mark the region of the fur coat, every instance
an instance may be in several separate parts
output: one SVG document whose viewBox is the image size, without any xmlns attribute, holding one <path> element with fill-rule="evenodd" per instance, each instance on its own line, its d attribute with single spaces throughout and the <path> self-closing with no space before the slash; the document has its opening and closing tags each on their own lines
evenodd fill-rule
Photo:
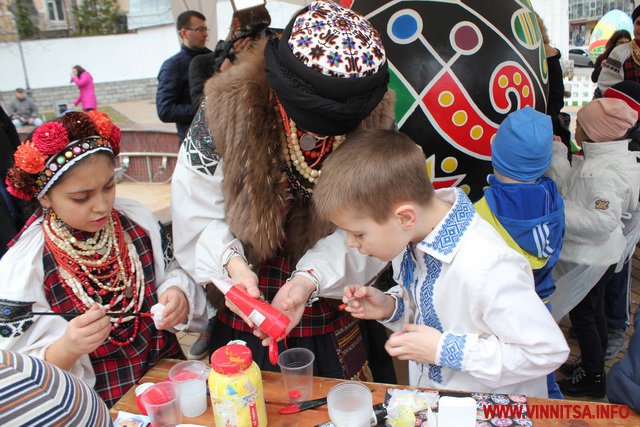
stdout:
<svg viewBox="0 0 640 427">
<path fill-rule="evenodd" d="M 264 40 L 248 46 L 239 55 L 231 70 L 215 75 L 205 84 L 205 95 L 207 99 L 206 120 L 218 152 L 224 160 L 224 175 L 223 188 L 226 220 L 232 233 L 242 241 L 249 261 L 253 263 L 259 263 L 273 256 L 282 249 L 289 262 L 294 263 L 321 238 L 331 233 L 335 229 L 331 223 L 321 221 L 314 215 L 311 200 L 300 195 L 290 188 L 286 174 L 286 164 L 280 148 L 283 124 L 277 107 L 275 94 L 268 85 L 264 65 Z M 360 129 L 391 129 L 394 125 L 394 92 L 388 91 L 378 106 L 360 125 Z"/>
</svg>

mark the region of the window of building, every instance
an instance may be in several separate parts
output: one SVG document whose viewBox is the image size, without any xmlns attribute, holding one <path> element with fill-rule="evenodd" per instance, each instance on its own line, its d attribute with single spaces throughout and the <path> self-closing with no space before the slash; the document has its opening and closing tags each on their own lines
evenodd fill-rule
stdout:
<svg viewBox="0 0 640 427">
<path fill-rule="evenodd" d="M 47 0 L 47 6 L 48 16 L 50 21 L 65 21 L 64 6 L 63 0 Z"/>
</svg>

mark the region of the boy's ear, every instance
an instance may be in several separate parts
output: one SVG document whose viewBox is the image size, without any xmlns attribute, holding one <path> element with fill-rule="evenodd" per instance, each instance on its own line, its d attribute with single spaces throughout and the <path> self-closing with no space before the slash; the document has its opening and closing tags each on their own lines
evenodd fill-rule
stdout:
<svg viewBox="0 0 640 427">
<path fill-rule="evenodd" d="M 394 210 L 394 214 L 399 220 L 402 228 L 409 229 L 415 227 L 417 223 L 417 213 L 414 205 L 406 203 L 408 204 L 401 204 Z"/>
</svg>

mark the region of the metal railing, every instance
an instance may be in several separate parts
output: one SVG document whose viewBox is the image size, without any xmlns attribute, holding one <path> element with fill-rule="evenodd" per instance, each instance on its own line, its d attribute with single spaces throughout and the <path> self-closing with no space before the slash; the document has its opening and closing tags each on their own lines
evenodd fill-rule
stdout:
<svg viewBox="0 0 640 427">
<path fill-rule="evenodd" d="M 124 178 L 136 183 L 145 182 L 156 184 L 165 184 L 170 182 L 171 176 L 162 181 L 156 182 L 156 179 L 161 175 L 167 171 L 168 163 L 170 158 L 177 158 L 177 153 L 159 152 L 121 152 L 118 156 L 120 166 L 115 169 L 116 173 L 116 183 L 122 182 Z M 145 158 L 148 180 L 144 181 L 135 178 L 127 173 L 130 167 L 132 158 Z M 161 160 L 160 166 L 154 169 L 152 162 L 152 158 L 160 158 Z"/>
</svg>

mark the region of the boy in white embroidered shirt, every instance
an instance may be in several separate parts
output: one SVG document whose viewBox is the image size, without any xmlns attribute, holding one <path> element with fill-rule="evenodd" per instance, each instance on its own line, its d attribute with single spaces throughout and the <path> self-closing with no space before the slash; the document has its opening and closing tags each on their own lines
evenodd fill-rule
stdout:
<svg viewBox="0 0 640 427">
<path fill-rule="evenodd" d="M 325 162 L 313 196 L 316 212 L 346 231 L 348 244 L 364 254 L 392 262 L 397 285 L 387 293 L 360 284 L 345 287 L 343 300 L 354 317 L 362 319 L 378 319 L 395 332 L 385 346 L 390 355 L 409 362 L 410 385 L 452 390 L 525 394 L 547 397 L 545 376 L 566 360 L 569 350 L 561 332 L 535 291 L 531 268 L 525 258 L 508 247 L 496 231 L 478 215 L 464 192 L 456 188 L 434 190 L 428 177 L 422 150 L 405 135 L 392 131 L 357 131 Z M 351 160 L 356 157 L 361 159 L 355 167 Z"/>
</svg>

